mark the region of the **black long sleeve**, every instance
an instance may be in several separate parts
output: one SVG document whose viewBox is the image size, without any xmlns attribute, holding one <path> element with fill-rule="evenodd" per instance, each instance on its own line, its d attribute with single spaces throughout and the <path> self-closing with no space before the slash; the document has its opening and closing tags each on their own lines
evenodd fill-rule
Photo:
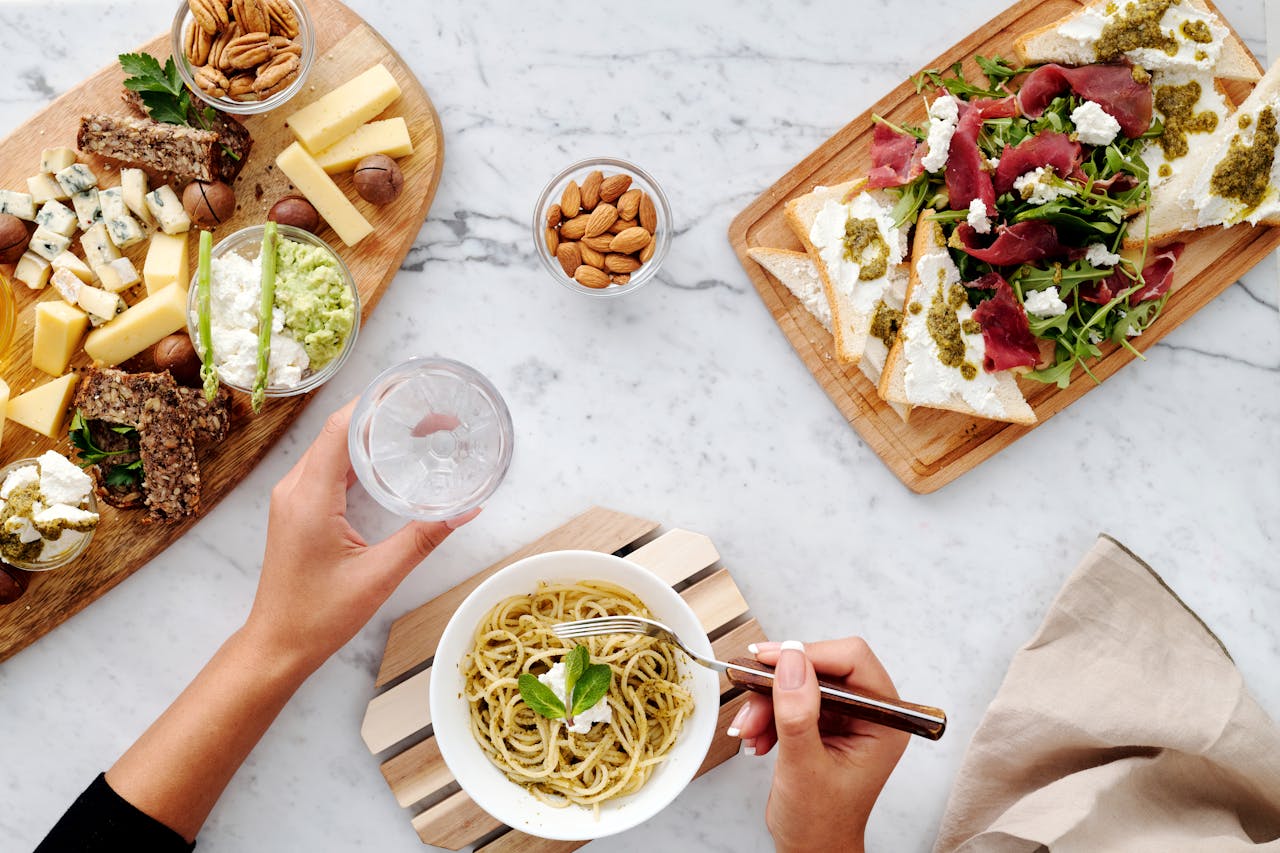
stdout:
<svg viewBox="0 0 1280 853">
<path fill-rule="evenodd" d="M 103 853 L 128 850 L 132 853 L 188 853 L 195 848 L 194 842 L 189 843 L 175 831 L 141 811 L 118 794 L 108 785 L 104 774 L 99 774 L 70 807 L 36 849 L 36 853 Z"/>
</svg>

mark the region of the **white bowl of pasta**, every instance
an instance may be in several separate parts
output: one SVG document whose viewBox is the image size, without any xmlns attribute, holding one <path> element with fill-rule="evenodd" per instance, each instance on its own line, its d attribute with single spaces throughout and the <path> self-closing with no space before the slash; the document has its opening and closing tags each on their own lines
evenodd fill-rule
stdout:
<svg viewBox="0 0 1280 853">
<path fill-rule="evenodd" d="M 711 646 L 693 611 L 669 585 L 645 568 L 615 556 L 588 551 L 561 551 L 532 556 L 506 567 L 477 587 L 454 613 L 438 645 L 430 681 L 430 708 L 436 740 L 447 766 L 466 793 L 494 818 L 522 832 L 551 839 L 588 840 L 624 831 L 652 817 L 673 800 L 696 774 L 714 737 L 719 708 L 719 678 L 667 644 L 640 635 L 616 635 L 570 640 L 555 639 L 549 628 L 555 622 L 606 615 L 645 615 L 667 624 L 693 650 L 711 656 Z M 608 689 L 598 706 L 578 718 L 572 731 L 567 720 L 545 717 L 524 700 L 518 681 L 521 673 L 548 678 L 549 669 L 566 663 L 576 643 L 587 646 L 590 666 L 608 668 Z M 608 720 L 587 721 L 607 712 Z"/>
</svg>

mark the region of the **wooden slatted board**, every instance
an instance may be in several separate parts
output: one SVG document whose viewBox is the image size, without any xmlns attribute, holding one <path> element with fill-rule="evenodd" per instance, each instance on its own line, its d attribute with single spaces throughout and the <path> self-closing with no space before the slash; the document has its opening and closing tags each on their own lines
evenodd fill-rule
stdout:
<svg viewBox="0 0 1280 853">
<path fill-rule="evenodd" d="M 654 536 L 658 523 L 596 506 L 399 619 L 392 626 L 376 686 L 387 688 L 370 700 L 360 733 L 372 753 L 381 757 L 383 774 L 399 805 L 412 811 L 411 824 L 425 844 L 456 850 L 480 843 L 481 852 L 520 851 L 524 853 L 567 853 L 587 843 L 544 840 L 508 828 L 483 811 L 459 787 L 444 763 L 432 732 L 428 700 L 430 669 L 435 649 L 452 612 L 471 591 L 499 569 L 533 554 L 566 549 L 592 550 L 616 554 L 645 567 L 675 587 L 698 616 L 719 659 L 742 655 L 747 645 L 767 639 L 727 570 L 719 566 L 719 554 L 709 537 L 675 528 Z M 740 740 L 727 736 L 726 729 L 746 697 L 720 677 L 721 705 L 715 738 L 698 776 L 736 755 Z"/>
<path fill-rule="evenodd" d="M 405 116 L 415 151 L 399 161 L 405 176 L 404 194 L 393 204 L 380 209 L 363 201 L 354 192 L 349 173 L 334 178 L 377 230 L 355 247 L 345 247 L 326 226 L 318 234 L 336 248 L 356 279 L 366 319 L 385 291 L 420 230 L 436 190 L 443 165 L 443 141 L 438 116 L 424 88 L 388 43 L 357 15 L 337 0 L 306 0 L 315 24 L 317 58 L 302 92 L 281 109 L 244 120 L 255 141 L 250 157 L 235 185 L 238 207 L 234 217 L 216 230 L 215 239 L 246 226 L 263 222 L 272 203 L 293 190 L 274 164 L 274 158 L 294 137 L 284 125 L 286 116 L 376 63 L 383 62 L 401 85 L 402 95 L 381 117 Z M 67 619 L 155 557 L 195 523 L 194 517 L 174 524 L 144 524 L 144 510 L 118 511 L 104 505 L 102 522 L 87 553 L 74 564 L 58 571 L 34 575 L 26 594 L 13 604 L 0 606 L 0 662 Z M 38 171 L 42 147 L 74 146 L 80 115 L 92 112 L 121 113 L 122 72 L 113 64 L 67 92 L 0 143 L 0 188 L 25 189 L 25 179 Z M 201 512 L 210 510 L 246 476 L 305 407 L 311 395 L 270 400 L 261 415 L 252 416 L 246 395 L 235 395 L 231 432 L 224 444 L 202 454 Z M 17 322 L 13 344 L 0 357 L 0 373 L 16 395 L 52 378 L 30 366 L 35 301 L 58 298 L 51 288 L 36 293 L 16 282 Z M 6 462 L 55 449 L 65 454 L 71 452 L 65 435 L 52 441 L 11 423 L 4 432 L 0 459 Z M 84 156 L 104 187 L 119 184 L 118 170 L 95 156 Z M 163 59 L 170 53 L 167 35 L 138 47 Z M 127 252 L 141 270 L 145 242 Z M 192 271 L 197 240 L 188 240 Z M 72 369 L 87 365 L 86 356 L 78 354 Z M 131 303 L 138 295 L 124 294 Z M 0 267 L 9 276 L 13 267 Z"/>
<path fill-rule="evenodd" d="M 729 240 L 766 306 L 812 374 L 851 425 L 902 482 L 915 492 L 930 493 L 971 469 L 1035 428 L 1003 423 L 935 409 L 916 408 L 906 423 L 885 403 L 859 368 L 842 365 L 836 359 L 832 337 L 781 284 L 749 257 L 747 250 L 758 245 L 805 251 L 785 221 L 784 203 L 818 185 L 833 185 L 868 172 L 873 113 L 896 123 L 922 124 L 927 118 L 924 102 L 908 79 L 820 146 L 739 214 L 729 229 Z M 1228 229 L 1212 228 L 1185 236 L 1186 249 L 1177 267 L 1174 293 L 1155 326 L 1130 342 L 1140 351 L 1146 351 L 1280 245 L 1280 228 L 1254 227 L 1244 224 Z M 1048 24 L 1084 5 L 1083 0 L 1022 0 L 923 67 L 944 69 L 961 60 L 968 79 L 984 79 L 972 58 L 976 55 L 1013 57 L 1013 42 L 1019 35 Z M 1098 386 L 1079 370 L 1068 389 L 1020 379 L 1019 383 L 1041 424 Z M 1103 381 L 1136 358 L 1123 347 L 1109 345 L 1090 369 Z M 1238 81 L 1224 81 L 1228 94 L 1236 105 L 1246 97 L 1251 87 Z M 1240 39 L 1233 30 L 1228 38 Z"/>
</svg>

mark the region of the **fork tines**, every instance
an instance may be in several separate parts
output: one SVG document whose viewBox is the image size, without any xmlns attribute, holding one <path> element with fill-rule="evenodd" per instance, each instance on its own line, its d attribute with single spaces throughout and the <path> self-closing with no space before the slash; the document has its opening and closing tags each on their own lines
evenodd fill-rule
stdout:
<svg viewBox="0 0 1280 853">
<path fill-rule="evenodd" d="M 600 617 L 558 624 L 553 627 L 553 632 L 557 637 L 570 638 L 618 632 L 616 633 L 643 632 L 647 626 L 642 622 L 634 618 L 624 617 Z"/>
</svg>

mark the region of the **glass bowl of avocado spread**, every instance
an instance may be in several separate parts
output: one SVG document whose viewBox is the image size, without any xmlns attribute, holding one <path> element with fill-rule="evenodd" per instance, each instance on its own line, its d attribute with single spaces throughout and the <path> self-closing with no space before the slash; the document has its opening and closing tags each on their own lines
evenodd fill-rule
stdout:
<svg viewBox="0 0 1280 853">
<path fill-rule="evenodd" d="M 265 397 L 286 397 L 312 392 L 337 373 L 351 352 L 359 332 L 361 308 L 360 297 L 352 275 L 337 253 L 323 240 L 301 229 L 277 225 L 272 325 Z M 260 359 L 263 225 L 238 230 L 215 245 L 211 250 L 210 323 L 213 355 L 219 381 L 231 388 L 251 395 Z M 188 332 L 203 362 L 204 354 L 200 336 L 198 268 L 191 280 L 188 296 Z"/>
</svg>

